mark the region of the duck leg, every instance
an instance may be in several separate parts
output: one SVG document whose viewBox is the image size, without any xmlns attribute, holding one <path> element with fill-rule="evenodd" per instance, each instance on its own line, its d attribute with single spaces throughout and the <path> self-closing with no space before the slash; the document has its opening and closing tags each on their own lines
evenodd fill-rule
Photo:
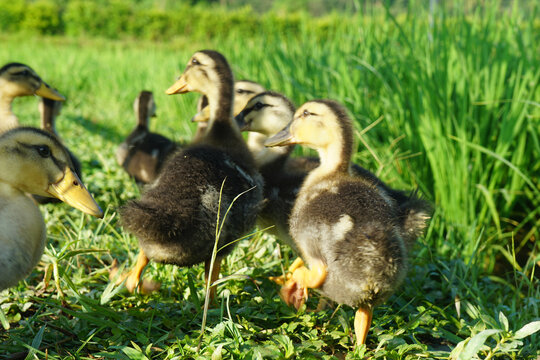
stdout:
<svg viewBox="0 0 540 360">
<path fill-rule="evenodd" d="M 286 281 L 290 279 L 293 272 L 300 267 L 304 266 L 304 264 L 303 260 L 299 257 L 297 257 L 294 261 L 289 267 L 287 271 L 284 275 L 274 277 L 274 276 L 269 277 L 269 280 L 274 282 L 279 285 L 283 285 L 287 282 Z"/>
<path fill-rule="evenodd" d="M 141 250 L 138 255 L 136 263 L 134 267 L 127 273 L 123 274 L 117 279 L 116 283 L 117 285 L 121 283 L 125 280 L 125 286 L 129 292 L 133 293 L 136 288 L 143 294 L 148 294 L 154 291 L 159 290 L 161 284 L 150 280 L 141 280 L 141 276 L 144 269 L 150 261 L 142 250 Z M 114 264 L 108 277 L 112 280 L 115 276 L 117 271 L 117 264 L 116 259 Z"/>
<path fill-rule="evenodd" d="M 205 278 L 206 284 L 210 283 L 209 293 L 209 298 L 211 303 L 214 299 L 217 291 L 217 287 L 212 284 L 218 279 L 221 267 L 221 263 L 222 259 L 217 257 L 214 262 L 211 274 L 210 275 L 210 270 L 211 260 L 207 260 L 205 263 Z"/>
<path fill-rule="evenodd" d="M 371 325 L 373 312 L 371 308 L 361 307 L 356 312 L 354 324 L 356 339 L 357 344 L 365 344 L 366 338 L 367 338 L 367 334 Z"/>
<path fill-rule="evenodd" d="M 319 288 L 324 282 L 327 275 L 327 266 L 321 261 L 314 261 L 310 270 L 304 266 L 298 267 L 293 273 L 290 279 L 285 284 L 280 291 L 280 294 L 283 299 L 288 305 L 293 305 L 297 310 L 304 304 L 308 297 L 308 288 Z"/>
</svg>

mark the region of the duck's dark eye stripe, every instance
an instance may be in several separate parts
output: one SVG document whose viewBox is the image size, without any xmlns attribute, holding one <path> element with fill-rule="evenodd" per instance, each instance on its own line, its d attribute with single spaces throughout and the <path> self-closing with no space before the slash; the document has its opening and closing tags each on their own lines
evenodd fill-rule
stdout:
<svg viewBox="0 0 540 360">
<path fill-rule="evenodd" d="M 254 105 L 253 109 L 258 110 L 259 110 L 265 107 L 270 107 L 271 105 L 269 104 L 258 102 Z"/>
<path fill-rule="evenodd" d="M 238 89 L 235 91 L 239 94 L 252 94 L 255 92 L 253 91 L 242 89 Z"/>
</svg>

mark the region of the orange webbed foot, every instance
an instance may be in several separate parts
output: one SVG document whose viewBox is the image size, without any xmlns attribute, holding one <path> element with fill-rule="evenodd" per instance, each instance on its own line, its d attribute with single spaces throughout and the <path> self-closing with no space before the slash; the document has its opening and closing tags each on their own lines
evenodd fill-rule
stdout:
<svg viewBox="0 0 540 360">
<path fill-rule="evenodd" d="M 292 275 L 293 272 L 300 267 L 302 267 L 304 264 L 303 260 L 299 257 L 294 260 L 294 261 L 289 267 L 287 271 L 284 275 L 278 276 L 271 276 L 270 275 L 269 280 L 281 286 L 285 285 L 288 280 L 291 279 Z"/>
<path fill-rule="evenodd" d="M 286 304 L 290 306 L 294 306 L 297 310 L 304 304 L 308 297 L 308 293 L 307 288 L 294 279 L 291 278 L 283 285 L 280 291 L 280 296 Z"/>
<path fill-rule="evenodd" d="M 109 279 L 112 280 L 116 278 L 116 285 L 118 285 L 125 281 L 125 287 L 130 293 L 134 293 L 137 289 L 142 294 L 149 294 L 160 289 L 161 283 L 146 279 L 142 279 L 142 273 L 149 261 L 145 254 L 141 251 L 138 256 L 136 264 L 129 272 L 116 276 L 119 270 L 118 261 L 114 260 L 109 271 Z"/>
</svg>

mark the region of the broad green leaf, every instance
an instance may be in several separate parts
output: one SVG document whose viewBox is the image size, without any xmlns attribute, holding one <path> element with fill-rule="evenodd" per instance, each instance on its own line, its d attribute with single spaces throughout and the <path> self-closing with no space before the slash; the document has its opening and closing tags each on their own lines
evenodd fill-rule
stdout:
<svg viewBox="0 0 540 360">
<path fill-rule="evenodd" d="M 499 313 L 499 321 L 504 327 L 505 331 L 509 332 L 509 325 L 507 317 L 506 317 L 502 311 L 500 312 Z"/>
<path fill-rule="evenodd" d="M 6 317 L 1 307 L 0 308 L 0 321 L 2 325 L 5 330 L 9 330 L 10 329 L 10 325 L 9 322 Z"/>
<path fill-rule="evenodd" d="M 513 338 L 516 339 L 521 339 L 533 334 L 540 330 L 540 321 L 534 321 L 528 324 L 527 324 L 520 329 L 514 334 Z"/>
<path fill-rule="evenodd" d="M 137 350 L 133 348 L 127 347 L 123 347 L 122 350 L 128 357 L 131 360 L 148 360 L 148 358 L 139 350 Z"/>
<path fill-rule="evenodd" d="M 211 360 L 221 360 L 222 358 L 222 356 L 223 344 L 220 344 L 214 351 L 212 354 Z"/>
<path fill-rule="evenodd" d="M 501 330 L 495 329 L 487 329 L 489 330 L 484 330 L 472 337 L 465 346 L 462 352 L 458 355 L 458 360 L 469 360 L 473 358 L 484 344 L 488 337 L 501 332 Z"/>
</svg>

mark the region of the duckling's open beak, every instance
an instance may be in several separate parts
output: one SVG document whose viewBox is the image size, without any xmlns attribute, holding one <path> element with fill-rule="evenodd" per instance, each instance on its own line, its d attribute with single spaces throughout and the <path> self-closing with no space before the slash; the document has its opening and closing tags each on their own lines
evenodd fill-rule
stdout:
<svg viewBox="0 0 540 360">
<path fill-rule="evenodd" d="M 292 144 L 296 144 L 295 143 L 294 137 L 290 131 L 291 126 L 292 122 L 291 122 L 282 130 L 273 136 L 267 139 L 264 144 L 267 147 L 279 146 L 283 146 Z"/>
<path fill-rule="evenodd" d="M 44 98 L 46 98 L 57 101 L 65 101 L 66 99 L 65 97 L 55 90 L 50 87 L 49 85 L 44 82 L 42 82 L 40 86 L 35 92 L 35 94 Z"/>
<path fill-rule="evenodd" d="M 206 106 L 199 112 L 192 117 L 191 121 L 194 122 L 208 122 L 209 120 L 209 106 Z"/>
<path fill-rule="evenodd" d="M 188 87 L 184 74 L 182 74 L 178 80 L 171 86 L 166 90 L 166 94 L 170 95 L 175 94 L 183 94 L 191 91 Z"/>
<path fill-rule="evenodd" d="M 56 183 L 49 185 L 47 192 L 51 195 L 65 202 L 79 210 L 88 214 L 101 218 L 103 217 L 103 212 L 76 174 L 71 169 L 66 168 L 63 178 Z"/>
</svg>

